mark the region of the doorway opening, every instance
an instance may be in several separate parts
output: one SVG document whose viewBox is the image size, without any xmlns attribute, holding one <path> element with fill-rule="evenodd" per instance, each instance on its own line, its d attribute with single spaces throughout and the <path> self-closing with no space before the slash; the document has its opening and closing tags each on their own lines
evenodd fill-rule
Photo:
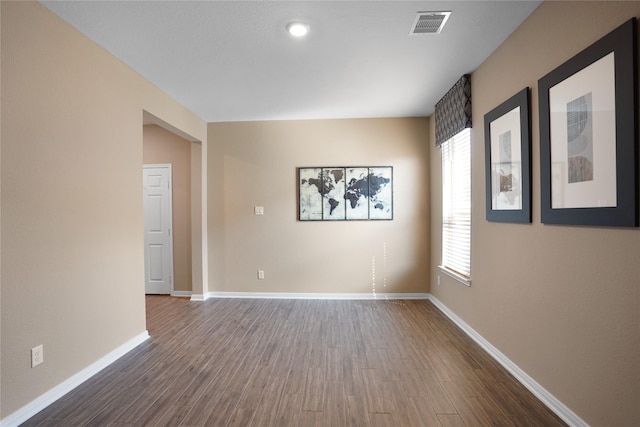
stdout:
<svg viewBox="0 0 640 427">
<path fill-rule="evenodd" d="M 203 143 L 145 111 L 143 117 L 143 163 L 171 167 L 171 226 L 170 230 L 173 248 L 171 261 L 164 260 L 171 263 L 172 270 L 170 276 L 171 286 L 167 286 L 164 278 L 158 282 L 163 284 L 157 289 L 145 282 L 145 293 L 159 293 L 182 297 L 188 297 L 202 293 L 203 281 L 203 213 Z M 146 243 L 148 227 L 145 223 L 145 280 L 148 275 L 154 275 L 153 280 L 168 275 L 169 268 L 159 269 L 153 260 L 158 261 L 166 252 L 156 242 L 152 248 Z M 160 216 L 148 218 L 145 211 L 145 222 L 149 219 L 156 222 L 154 226 L 159 227 Z M 160 196 L 155 195 L 152 203 L 157 207 L 161 200 Z M 161 180 L 156 170 L 155 181 Z M 162 218 L 166 221 L 166 214 Z"/>
</svg>

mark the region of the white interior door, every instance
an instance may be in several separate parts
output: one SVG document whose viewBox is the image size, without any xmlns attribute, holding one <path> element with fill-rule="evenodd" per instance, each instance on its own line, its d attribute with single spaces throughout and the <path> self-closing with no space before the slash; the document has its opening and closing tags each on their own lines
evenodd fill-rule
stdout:
<svg viewBox="0 0 640 427">
<path fill-rule="evenodd" d="M 173 290 L 173 265 L 172 230 L 172 177 L 171 165 L 143 165 L 144 221 L 144 246 L 145 268 L 145 293 L 150 294 L 170 294 Z"/>
</svg>

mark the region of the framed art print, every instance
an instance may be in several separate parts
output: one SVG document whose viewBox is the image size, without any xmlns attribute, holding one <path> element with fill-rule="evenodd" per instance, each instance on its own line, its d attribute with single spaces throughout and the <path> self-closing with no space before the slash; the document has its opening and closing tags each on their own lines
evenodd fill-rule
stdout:
<svg viewBox="0 0 640 427">
<path fill-rule="evenodd" d="M 541 167 L 541 218 L 543 223 L 627 227 L 638 226 L 638 149 L 636 123 L 636 18 L 630 20 L 539 80 L 540 143 Z"/>
<path fill-rule="evenodd" d="M 299 208 L 299 220 L 304 221 L 323 220 L 322 177 L 322 168 L 298 168 L 298 188 L 299 198 L 298 202 Z"/>
<path fill-rule="evenodd" d="M 530 103 L 529 88 L 527 87 L 486 114 L 484 118 L 485 146 L 486 204 L 486 219 L 489 221 L 527 223 L 531 223 L 531 155 L 530 120 L 529 107 Z"/>
<path fill-rule="evenodd" d="M 393 167 L 369 167 L 368 180 L 369 193 L 367 198 L 369 205 L 369 220 L 393 220 Z"/>
<path fill-rule="evenodd" d="M 393 166 L 377 166 L 375 167 L 298 167 L 298 220 L 303 221 L 377 220 L 393 220 Z"/>
</svg>

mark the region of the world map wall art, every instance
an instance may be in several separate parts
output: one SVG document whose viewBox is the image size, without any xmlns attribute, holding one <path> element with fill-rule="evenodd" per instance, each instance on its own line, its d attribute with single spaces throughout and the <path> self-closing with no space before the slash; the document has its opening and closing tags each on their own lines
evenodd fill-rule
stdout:
<svg viewBox="0 0 640 427">
<path fill-rule="evenodd" d="M 378 166 L 376 167 L 298 167 L 299 221 L 366 220 L 393 220 L 393 168 L 389 166 Z"/>
</svg>

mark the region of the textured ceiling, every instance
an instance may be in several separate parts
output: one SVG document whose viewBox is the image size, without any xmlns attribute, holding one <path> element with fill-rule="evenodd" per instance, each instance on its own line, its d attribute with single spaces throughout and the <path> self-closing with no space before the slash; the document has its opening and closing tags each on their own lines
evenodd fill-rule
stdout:
<svg viewBox="0 0 640 427">
<path fill-rule="evenodd" d="M 432 114 L 434 105 L 462 74 L 472 72 L 539 5 L 540 1 L 479 1 L 112 1 L 41 1 L 44 5 L 195 113 L 207 122 L 298 119 L 427 116 Z M 417 11 L 453 11 L 441 34 L 409 35 Z M 302 20 L 310 26 L 311 32 L 304 40 L 294 39 L 284 29 L 291 20 Z"/>
</svg>

